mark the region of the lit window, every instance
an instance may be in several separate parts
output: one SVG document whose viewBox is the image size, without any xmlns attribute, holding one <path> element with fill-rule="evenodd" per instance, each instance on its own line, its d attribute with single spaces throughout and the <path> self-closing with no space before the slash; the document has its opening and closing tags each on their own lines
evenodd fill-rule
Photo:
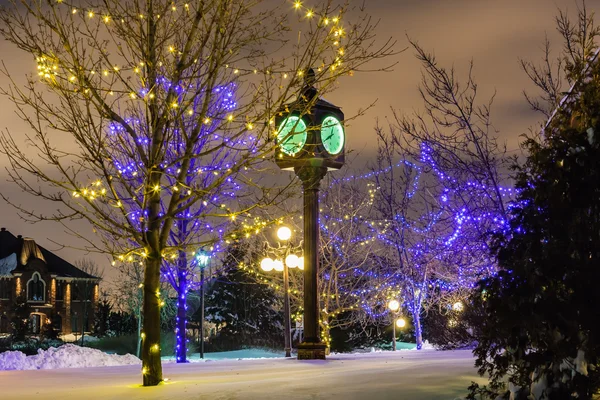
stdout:
<svg viewBox="0 0 600 400">
<path fill-rule="evenodd" d="M 40 274 L 37 272 L 35 272 L 32 277 L 27 283 L 27 297 L 28 301 L 32 301 L 41 302 L 45 301 L 45 290 L 46 284 L 41 278 Z"/>
</svg>

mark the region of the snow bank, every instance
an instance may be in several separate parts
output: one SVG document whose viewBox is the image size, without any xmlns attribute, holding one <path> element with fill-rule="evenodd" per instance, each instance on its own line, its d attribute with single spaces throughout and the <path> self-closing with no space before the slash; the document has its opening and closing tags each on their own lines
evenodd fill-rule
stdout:
<svg viewBox="0 0 600 400">
<path fill-rule="evenodd" d="M 75 335 L 71 333 L 72 334 L 61 335 L 60 339 L 67 343 L 78 342 L 76 341 L 80 342 L 81 340 L 81 335 Z M 85 335 L 84 338 L 84 343 L 93 342 L 98 341 L 99 339 L 93 336 Z"/>
<path fill-rule="evenodd" d="M 11 351 L 0 353 L 0 370 L 21 370 L 44 369 L 71 368 L 88 367 L 130 365 L 141 364 L 141 360 L 131 354 L 123 355 L 110 355 L 96 349 L 81 347 L 71 344 L 67 344 L 57 348 L 50 348 L 46 350 L 39 349 L 37 355 L 27 356 L 23 353 L 19 351 Z"/>
</svg>

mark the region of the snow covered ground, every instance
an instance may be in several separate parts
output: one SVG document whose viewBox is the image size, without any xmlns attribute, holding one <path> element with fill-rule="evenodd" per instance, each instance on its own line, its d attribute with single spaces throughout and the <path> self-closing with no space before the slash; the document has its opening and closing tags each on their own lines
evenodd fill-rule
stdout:
<svg viewBox="0 0 600 400">
<path fill-rule="evenodd" d="M 44 369 L 71 368 L 126 365 L 141 365 L 141 361 L 136 357 L 130 354 L 124 355 L 110 355 L 96 349 L 81 347 L 71 344 L 67 344 L 56 348 L 50 348 L 47 350 L 38 350 L 38 354 L 29 356 L 19 351 L 9 351 L 0 353 L 0 370 L 21 370 Z"/>
<path fill-rule="evenodd" d="M 383 400 L 387 399 L 428 400 L 450 400 L 461 399 L 466 393 L 466 389 L 472 380 L 480 381 L 473 366 L 473 359 L 470 351 L 443 351 L 425 350 L 332 355 L 326 360 L 301 361 L 294 359 L 277 358 L 250 360 L 227 360 L 185 364 L 164 363 L 164 376 L 170 380 L 158 387 L 146 388 L 141 387 L 140 366 L 129 366 L 23 371 L 0 371 L 0 395 L 2 399 L 140 399 L 157 400 L 161 399 L 194 400 L 305 399 Z"/>
<path fill-rule="evenodd" d="M 199 353 L 188 354 L 188 361 L 193 363 L 197 362 L 216 361 L 218 360 L 235 359 L 239 360 L 244 359 L 281 358 L 285 354 L 283 350 L 279 352 L 253 348 L 248 349 L 220 352 L 205 353 L 204 359 L 201 359 Z M 163 362 L 175 362 L 175 356 L 163 356 L 162 358 Z"/>
</svg>

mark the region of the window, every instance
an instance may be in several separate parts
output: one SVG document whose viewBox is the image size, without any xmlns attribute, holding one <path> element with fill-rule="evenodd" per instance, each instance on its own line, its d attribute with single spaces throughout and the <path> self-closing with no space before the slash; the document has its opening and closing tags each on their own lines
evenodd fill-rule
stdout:
<svg viewBox="0 0 600 400">
<path fill-rule="evenodd" d="M 71 300 L 74 301 L 79 301 L 83 300 L 83 292 L 81 287 L 79 283 L 72 283 L 71 286 Z"/>
<path fill-rule="evenodd" d="M 56 281 L 56 301 L 63 301 L 64 299 L 64 293 L 65 283 L 61 281 Z"/>
<path fill-rule="evenodd" d="M 79 319 L 76 311 L 71 317 L 71 328 L 72 332 L 79 332 Z"/>
<path fill-rule="evenodd" d="M 43 318 L 41 317 L 44 315 L 37 313 L 32 313 L 30 316 L 30 331 L 35 334 L 39 334 L 41 331 Z"/>
<path fill-rule="evenodd" d="M 28 301 L 32 301 L 41 302 L 45 301 L 45 282 L 41 278 L 40 274 L 37 272 L 35 272 L 32 277 L 27 283 L 27 297 Z"/>
<path fill-rule="evenodd" d="M 10 322 L 8 316 L 5 314 L 7 313 L 4 313 L 0 315 L 0 333 L 9 333 L 10 331 Z"/>
<path fill-rule="evenodd" d="M 10 279 L 0 279 L 0 299 L 9 299 L 11 298 L 11 294 L 12 282 Z"/>
<path fill-rule="evenodd" d="M 86 281 L 81 281 L 77 282 L 73 282 L 71 285 L 71 301 L 86 301 L 88 302 L 92 300 L 93 287 L 91 283 Z"/>
<path fill-rule="evenodd" d="M 57 314 L 53 316 L 51 321 L 53 328 L 59 331 L 62 331 L 62 318 L 60 314 Z"/>
</svg>

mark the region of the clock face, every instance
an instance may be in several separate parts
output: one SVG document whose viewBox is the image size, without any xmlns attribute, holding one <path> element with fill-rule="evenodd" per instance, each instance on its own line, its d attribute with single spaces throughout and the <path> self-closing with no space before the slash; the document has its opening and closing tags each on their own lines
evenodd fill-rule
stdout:
<svg viewBox="0 0 600 400">
<path fill-rule="evenodd" d="M 280 124 L 277 135 L 277 142 L 282 152 L 288 155 L 293 156 L 303 148 L 307 140 L 307 129 L 306 125 L 302 119 L 296 116 L 289 116 Z"/>
<path fill-rule="evenodd" d="M 344 146 L 345 140 L 345 136 L 343 127 L 339 120 L 332 116 L 327 116 L 329 117 L 325 118 L 321 126 L 321 140 L 324 147 L 327 152 L 333 155 L 337 154 L 341 152 Z"/>
</svg>

